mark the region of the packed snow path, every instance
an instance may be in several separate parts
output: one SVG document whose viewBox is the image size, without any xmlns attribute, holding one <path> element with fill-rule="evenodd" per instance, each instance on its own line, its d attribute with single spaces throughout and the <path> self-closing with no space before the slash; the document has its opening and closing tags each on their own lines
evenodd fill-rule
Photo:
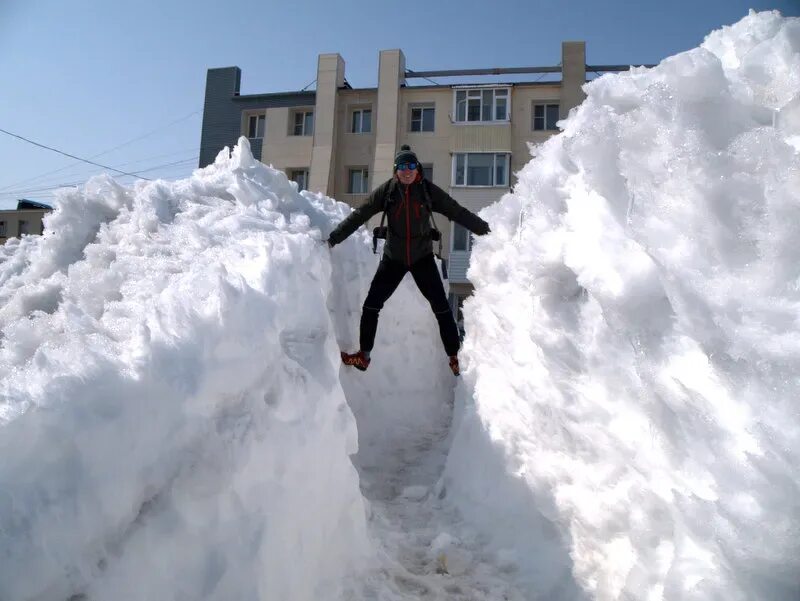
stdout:
<svg viewBox="0 0 800 601">
<path fill-rule="evenodd" d="M 447 501 L 446 492 L 440 480 L 449 447 L 453 405 L 452 394 L 443 397 L 441 391 L 432 391 L 441 403 L 439 410 L 425 423 L 405 423 L 387 430 L 385 425 L 369 418 L 370 405 L 355 403 L 356 418 L 359 424 L 359 453 L 352 458 L 359 472 L 362 492 L 369 505 L 369 526 L 379 554 L 378 564 L 366 581 L 350 590 L 350 600 L 447 599 L 457 601 L 505 600 L 512 601 L 527 599 L 513 585 L 515 566 L 510 562 L 503 562 L 485 547 L 485 541 L 461 519 L 458 513 Z M 392 404 L 427 405 L 423 399 L 410 399 L 408 394 L 398 393 L 383 401 Z"/>
</svg>

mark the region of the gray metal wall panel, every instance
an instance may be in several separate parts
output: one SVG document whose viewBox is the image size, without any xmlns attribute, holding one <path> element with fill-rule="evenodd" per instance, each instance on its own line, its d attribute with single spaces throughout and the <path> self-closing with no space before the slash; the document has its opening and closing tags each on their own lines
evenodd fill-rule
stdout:
<svg viewBox="0 0 800 601">
<path fill-rule="evenodd" d="M 249 141 L 251 148 L 251 152 L 254 157 L 260 161 L 262 154 L 263 138 L 259 138 L 255 139 L 250 137 Z"/>
</svg>

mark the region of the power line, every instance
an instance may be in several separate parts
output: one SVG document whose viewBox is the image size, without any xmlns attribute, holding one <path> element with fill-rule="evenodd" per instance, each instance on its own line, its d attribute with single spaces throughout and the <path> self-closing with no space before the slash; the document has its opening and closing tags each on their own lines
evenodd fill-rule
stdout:
<svg viewBox="0 0 800 601">
<path fill-rule="evenodd" d="M 56 185 L 68 178 L 82 178 L 86 179 L 104 172 L 91 165 L 84 164 L 81 162 L 77 162 L 62 169 L 74 168 L 70 173 L 48 177 L 44 174 L 38 177 L 20 182 L 16 185 L 25 189 L 32 187 L 42 187 Z M 157 159 L 179 155 L 184 155 L 189 152 L 197 151 L 195 148 L 186 148 L 173 152 L 150 156 L 140 159 L 114 165 L 115 169 L 126 169 L 133 173 L 140 173 L 140 170 L 132 170 L 128 168 L 130 166 L 153 161 Z M 7 186 L 4 188 L 0 188 L 0 195 L 4 194 L 11 186 Z M 13 189 L 21 189 L 16 187 Z"/>
<path fill-rule="evenodd" d="M 14 197 L 33 193 L 37 193 L 55 190 L 62 188 L 76 186 L 85 183 L 85 179 L 80 181 L 66 182 L 42 187 L 30 188 L 0 192 L 0 196 Z M 113 175 L 114 178 L 129 176 L 140 177 L 136 174 L 144 173 L 168 167 L 182 165 L 196 161 L 200 157 L 193 157 L 177 161 L 158 165 L 129 174 Z M 143 180 L 148 178 L 139 178 Z"/>
<path fill-rule="evenodd" d="M 200 109 L 186 115 L 128 141 L 97 154 L 90 157 L 91 160 L 119 149 L 149 136 L 179 123 L 201 112 Z M 0 191 L 25 183 L 46 177 L 46 176 L 66 170 L 78 165 L 81 161 L 29 178 L 1 187 Z"/>
<path fill-rule="evenodd" d="M 15 138 L 22 140 L 38 147 L 43 148 L 74 159 L 122 174 L 123 175 L 128 175 L 146 180 L 149 178 L 143 178 L 130 173 L 124 172 L 102 164 L 97 163 L 45 145 L 34 141 L 17 134 L 8 131 L 4 129 L 0 128 L 0 132 Z"/>
</svg>

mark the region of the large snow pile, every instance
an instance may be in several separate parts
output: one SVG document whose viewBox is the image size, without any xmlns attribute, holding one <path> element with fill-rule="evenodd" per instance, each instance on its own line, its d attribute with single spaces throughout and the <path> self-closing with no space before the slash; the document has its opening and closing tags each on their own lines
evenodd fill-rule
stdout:
<svg viewBox="0 0 800 601">
<path fill-rule="evenodd" d="M 800 132 L 800 21 L 771 13 L 752 13 L 734 26 L 711 33 L 700 47 L 667 59 L 654 69 L 605 76 L 585 86 L 588 99 L 563 123 L 564 131 L 537 149 L 513 193 L 485 212 L 494 234 L 477 242 L 469 274 L 477 290 L 466 306 L 465 382 L 457 393 L 463 416 L 447 468 L 448 494 L 466 514 L 494 533 L 494 541 L 521 565 L 520 573 L 544 599 L 592 599 L 768 601 L 800 599 Z"/>
<path fill-rule="evenodd" d="M 364 566 L 372 548 L 366 530 L 365 505 L 349 455 L 357 451 L 355 423 L 339 381 L 338 345 L 354 348 L 361 305 L 377 262 L 363 230 L 331 251 L 319 242 L 350 209 L 325 197 L 298 192 L 283 174 L 254 160 L 244 139 L 233 152 L 185 181 L 146 183 L 125 189 L 106 177 L 90 181 L 84 189 L 62 194 L 55 212 L 47 218 L 45 236 L 11 240 L 0 251 L 0 599 L 160 599 L 335 599 L 347 574 Z M 383 312 L 373 366 L 385 370 L 384 385 L 391 386 L 410 372 L 440 382 L 446 366 L 436 335 L 415 336 L 408 323 L 437 332 L 429 309 L 407 280 Z M 427 410 L 421 400 L 415 407 L 418 416 Z"/>
</svg>

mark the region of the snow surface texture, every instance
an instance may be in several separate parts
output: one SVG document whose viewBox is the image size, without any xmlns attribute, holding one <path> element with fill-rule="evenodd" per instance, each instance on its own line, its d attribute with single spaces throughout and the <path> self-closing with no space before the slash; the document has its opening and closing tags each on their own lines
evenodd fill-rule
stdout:
<svg viewBox="0 0 800 601">
<path fill-rule="evenodd" d="M 515 558 L 537 599 L 786 601 L 800 598 L 800 142 L 800 20 L 753 12 L 739 23 L 710 34 L 701 47 L 667 59 L 654 69 L 601 77 L 585 87 L 588 98 L 562 125 L 564 132 L 534 149 L 535 157 L 521 172 L 515 190 L 483 213 L 494 233 L 476 243 L 469 273 L 477 292 L 465 305 L 464 381 L 456 392 L 460 423 L 446 467 L 447 492 L 466 516 L 494 534 L 495 544 Z"/>
<path fill-rule="evenodd" d="M 357 431 L 339 380 L 339 347 L 352 349 L 357 340 L 359 311 L 378 260 L 363 230 L 331 251 L 320 241 L 351 209 L 322 196 L 298 192 L 285 175 L 254 160 L 244 138 L 230 156 L 222 152 L 215 164 L 182 181 L 145 183 L 127 189 L 104 177 L 91 180 L 83 190 L 64 193 L 45 223 L 46 235 L 10 241 L 0 253 L 0 600 L 116 599 L 121 600 L 220 599 L 316 600 L 337 598 L 348 574 L 364 568 L 373 553 L 357 474 L 348 455 L 357 452 Z M 445 378 L 447 368 L 440 341 L 414 328 L 435 328 L 434 316 L 408 279 L 385 309 L 373 362 L 388 384 L 415 373 L 417 387 Z M 422 417 L 431 399 L 406 407 Z"/>
</svg>

